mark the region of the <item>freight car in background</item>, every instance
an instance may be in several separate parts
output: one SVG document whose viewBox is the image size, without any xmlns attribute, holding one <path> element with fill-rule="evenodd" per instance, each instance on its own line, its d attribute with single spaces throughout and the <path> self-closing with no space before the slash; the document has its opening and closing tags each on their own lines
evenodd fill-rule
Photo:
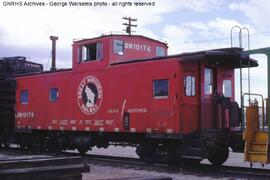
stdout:
<svg viewBox="0 0 270 180">
<path fill-rule="evenodd" d="M 16 91 L 16 80 L 14 76 L 22 74 L 30 73 L 39 72 L 43 71 L 43 65 L 33 62 L 27 61 L 26 57 L 18 56 L 12 57 L 4 57 L 0 58 L 0 134 L 0 138 L 3 146 L 10 141 L 11 137 L 13 142 L 15 137 L 14 131 L 15 129 L 15 111 L 16 105 L 15 107 L 16 101 L 15 97 Z"/>
<path fill-rule="evenodd" d="M 112 34 L 90 39 L 78 40 L 73 43 L 72 69 L 67 69 L 47 71 L 42 71 L 42 68 L 30 68 L 31 72 L 16 73 L 16 69 L 11 72 L 7 78 L 3 77 L 1 83 L 1 113 L 6 115 L 1 117 L 2 143 L 14 142 L 19 144 L 22 149 L 42 150 L 56 152 L 65 149 L 77 149 L 83 154 L 94 146 L 107 148 L 109 144 L 137 146 L 136 152 L 141 159 L 148 162 L 156 161 L 166 163 L 189 160 L 199 162 L 205 158 L 215 165 L 223 164 L 227 160 L 230 146 L 235 152 L 243 152 L 244 145 L 242 138 L 240 108 L 235 101 L 234 86 L 234 69 L 239 68 L 242 63 L 253 67 L 258 66 L 257 62 L 244 55 L 242 49 L 234 48 L 218 49 L 172 55 L 167 56 L 167 44 L 140 35 L 122 35 Z M 8 96 L 3 92 L 7 89 L 5 83 L 11 84 Z M 11 58 L 8 62 L 16 64 Z M 7 98 L 9 103 L 3 100 Z M 4 108 L 6 103 L 8 110 Z"/>
</svg>

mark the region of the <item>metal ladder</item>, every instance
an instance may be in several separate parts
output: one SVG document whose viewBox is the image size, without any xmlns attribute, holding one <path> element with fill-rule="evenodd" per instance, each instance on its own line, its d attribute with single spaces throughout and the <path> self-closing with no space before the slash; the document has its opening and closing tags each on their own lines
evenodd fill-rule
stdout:
<svg viewBox="0 0 270 180">
<path fill-rule="evenodd" d="M 252 167 L 254 162 L 261 163 L 263 167 L 265 164 L 270 163 L 269 150 L 269 135 L 268 129 L 265 128 L 266 123 L 264 111 L 264 99 L 262 95 L 258 94 L 250 94 L 250 62 L 244 65 L 241 57 L 240 64 L 240 84 L 241 110 L 242 114 L 241 118 L 242 122 L 241 126 L 241 130 L 243 133 L 243 139 L 245 143 L 244 157 L 246 161 L 250 162 L 250 166 Z M 246 28 L 242 28 L 238 26 L 234 26 L 231 30 L 231 47 L 233 47 L 233 31 L 236 27 L 239 31 L 239 45 L 241 49 L 243 44 L 242 42 L 243 38 L 243 30 L 247 30 L 248 42 L 248 53 L 246 55 L 250 54 L 250 45 L 249 30 Z M 248 80 L 248 93 L 243 93 L 243 81 Z M 243 78 L 243 68 L 248 68 L 248 75 L 247 80 Z M 261 98 L 261 107 L 256 98 L 253 102 L 251 99 L 251 96 L 256 96 Z M 245 96 L 248 96 L 248 101 L 245 101 Z M 260 113 L 262 117 L 260 121 L 260 119 Z M 249 104 L 245 105 L 245 102 Z M 267 100 L 267 105 L 269 104 Z M 261 108 L 261 113 L 260 111 Z"/>
<path fill-rule="evenodd" d="M 241 119 L 242 121 L 241 126 L 241 130 L 242 132 L 245 128 L 245 118 L 244 107 L 243 90 L 243 81 L 246 80 L 248 81 L 248 87 L 247 91 L 249 95 L 250 94 L 250 63 L 248 60 L 248 64 L 243 64 L 242 57 L 240 60 L 240 66 L 239 70 L 240 78 L 240 98 L 241 114 Z M 250 42 L 249 29 L 244 27 L 245 28 L 241 28 L 241 27 L 237 25 L 232 27 L 230 32 L 231 40 L 231 47 L 233 47 L 233 30 L 237 28 L 239 30 L 238 35 L 239 47 L 242 48 L 243 48 L 243 30 L 246 30 L 248 39 L 247 41 L 248 45 L 248 50 L 250 50 Z M 244 79 L 243 76 L 243 68 L 248 68 L 248 75 L 247 79 Z M 251 102 L 250 95 L 249 96 L 248 101 Z"/>
</svg>

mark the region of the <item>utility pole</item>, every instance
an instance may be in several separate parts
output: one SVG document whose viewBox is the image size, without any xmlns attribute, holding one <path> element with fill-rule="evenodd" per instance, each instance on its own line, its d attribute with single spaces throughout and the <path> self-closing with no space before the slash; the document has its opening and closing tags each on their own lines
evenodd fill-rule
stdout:
<svg viewBox="0 0 270 180">
<path fill-rule="evenodd" d="M 132 22 L 136 22 L 138 20 L 130 17 L 123 17 L 122 19 L 127 21 L 127 23 L 123 23 L 124 26 L 126 26 L 126 29 L 123 30 L 128 34 L 131 35 L 131 32 L 135 32 L 136 31 L 132 31 L 131 28 L 133 27 L 137 27 L 137 25 L 133 24 L 132 23 Z"/>
</svg>

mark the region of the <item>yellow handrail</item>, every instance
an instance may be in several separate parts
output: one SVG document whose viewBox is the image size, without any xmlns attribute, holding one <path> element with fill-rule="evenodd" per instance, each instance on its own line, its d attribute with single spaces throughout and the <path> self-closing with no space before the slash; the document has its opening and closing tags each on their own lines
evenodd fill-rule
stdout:
<svg viewBox="0 0 270 180">
<path fill-rule="evenodd" d="M 260 107 L 257 103 L 258 108 L 262 108 L 262 127 L 264 132 L 264 125 L 265 119 L 264 115 L 265 117 L 264 112 L 264 100 L 263 95 L 254 93 L 245 93 L 243 95 L 242 94 L 243 102 L 245 102 L 244 99 L 245 101 L 245 96 L 248 96 L 250 99 L 250 96 L 259 96 L 261 98 L 262 106 Z M 249 102 L 249 106 L 251 106 L 252 105 L 250 101 Z M 247 106 L 242 106 L 245 107 L 249 107 Z"/>
</svg>

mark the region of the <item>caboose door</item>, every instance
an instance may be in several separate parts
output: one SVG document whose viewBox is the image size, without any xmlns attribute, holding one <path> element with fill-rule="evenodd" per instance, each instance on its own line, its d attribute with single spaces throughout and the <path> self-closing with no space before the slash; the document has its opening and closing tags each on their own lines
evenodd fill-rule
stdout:
<svg viewBox="0 0 270 180">
<path fill-rule="evenodd" d="M 204 129 L 216 129 L 217 127 L 217 119 L 218 119 L 214 101 L 214 94 L 218 91 L 217 88 L 217 69 L 213 67 L 204 67 L 202 71 L 203 75 L 201 86 L 202 86 L 201 90 L 202 94 L 202 112 L 201 128 Z"/>
<path fill-rule="evenodd" d="M 199 76 L 199 63 L 191 62 L 186 62 L 182 64 L 183 68 L 183 82 L 184 87 L 183 96 L 181 106 L 181 115 L 180 128 L 183 133 L 187 133 L 199 130 L 200 128 L 200 102 L 199 83 L 200 85 Z"/>
</svg>

